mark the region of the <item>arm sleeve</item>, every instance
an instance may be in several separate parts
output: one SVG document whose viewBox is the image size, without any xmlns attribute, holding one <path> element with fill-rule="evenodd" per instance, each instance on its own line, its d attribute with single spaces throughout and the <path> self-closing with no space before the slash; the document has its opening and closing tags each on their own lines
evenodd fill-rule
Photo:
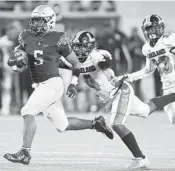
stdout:
<svg viewBox="0 0 175 171">
<path fill-rule="evenodd" d="M 71 45 L 71 41 L 65 32 L 61 37 L 58 43 L 57 44 L 57 52 L 64 57 L 66 57 L 72 52 Z"/>
</svg>

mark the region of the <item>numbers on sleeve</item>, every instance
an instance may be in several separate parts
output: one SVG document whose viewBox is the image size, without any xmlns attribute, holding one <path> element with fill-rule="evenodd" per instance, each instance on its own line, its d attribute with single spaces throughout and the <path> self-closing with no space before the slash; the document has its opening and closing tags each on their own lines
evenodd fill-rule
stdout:
<svg viewBox="0 0 175 171">
<path fill-rule="evenodd" d="M 171 73 L 172 72 L 174 68 L 173 69 L 173 65 L 168 56 L 161 56 L 159 59 L 157 64 L 159 72 L 160 72 L 160 75 L 167 74 Z"/>
<path fill-rule="evenodd" d="M 34 64 L 37 65 L 42 65 L 44 61 L 40 56 L 39 58 L 39 55 L 43 55 L 43 51 L 41 50 L 34 50 L 34 57 L 35 59 Z"/>
</svg>

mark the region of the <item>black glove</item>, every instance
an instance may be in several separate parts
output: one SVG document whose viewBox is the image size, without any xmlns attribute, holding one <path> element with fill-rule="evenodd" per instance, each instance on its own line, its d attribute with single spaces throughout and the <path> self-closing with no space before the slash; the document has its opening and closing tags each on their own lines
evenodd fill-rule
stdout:
<svg viewBox="0 0 175 171">
<path fill-rule="evenodd" d="M 76 86 L 74 84 L 70 84 L 68 87 L 66 95 L 67 93 L 68 97 L 73 98 L 76 96 L 77 92 Z"/>
</svg>

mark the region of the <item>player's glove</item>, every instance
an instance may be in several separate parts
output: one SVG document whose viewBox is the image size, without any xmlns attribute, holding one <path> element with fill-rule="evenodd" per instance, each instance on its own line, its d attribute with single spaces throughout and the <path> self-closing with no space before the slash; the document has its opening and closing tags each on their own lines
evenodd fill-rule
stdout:
<svg viewBox="0 0 175 171">
<path fill-rule="evenodd" d="M 126 81 L 131 83 L 135 81 L 134 76 L 133 78 L 132 74 L 127 74 L 128 77 L 127 77 Z"/>
<path fill-rule="evenodd" d="M 72 84 L 71 83 L 68 87 L 66 95 L 67 93 L 68 97 L 72 98 L 76 98 L 75 97 L 77 93 L 76 85 Z"/>
<path fill-rule="evenodd" d="M 124 74 L 124 75 L 112 78 L 111 81 L 111 82 L 115 87 L 119 87 L 122 83 L 123 84 L 124 81 L 128 79 L 128 74 Z"/>
<path fill-rule="evenodd" d="M 17 67 L 21 68 L 26 65 L 27 65 L 27 62 L 25 57 L 21 56 L 17 58 L 16 62 L 17 64 L 16 63 Z"/>
<path fill-rule="evenodd" d="M 18 50 L 13 51 L 8 61 L 8 65 L 10 66 L 14 66 L 15 64 L 18 68 L 22 68 L 22 67 L 27 65 L 28 61 L 27 53 L 24 51 L 20 49 L 16 49 Z"/>
</svg>

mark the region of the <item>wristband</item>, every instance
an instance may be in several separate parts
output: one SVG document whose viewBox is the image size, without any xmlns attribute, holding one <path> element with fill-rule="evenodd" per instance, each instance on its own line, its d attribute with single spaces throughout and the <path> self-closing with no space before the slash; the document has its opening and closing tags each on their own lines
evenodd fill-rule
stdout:
<svg viewBox="0 0 175 171">
<path fill-rule="evenodd" d="M 71 84 L 77 85 L 78 83 L 78 77 L 73 75 L 72 77 Z"/>
<path fill-rule="evenodd" d="M 13 71 L 16 71 L 18 69 L 17 65 L 15 65 L 11 67 Z"/>
</svg>

